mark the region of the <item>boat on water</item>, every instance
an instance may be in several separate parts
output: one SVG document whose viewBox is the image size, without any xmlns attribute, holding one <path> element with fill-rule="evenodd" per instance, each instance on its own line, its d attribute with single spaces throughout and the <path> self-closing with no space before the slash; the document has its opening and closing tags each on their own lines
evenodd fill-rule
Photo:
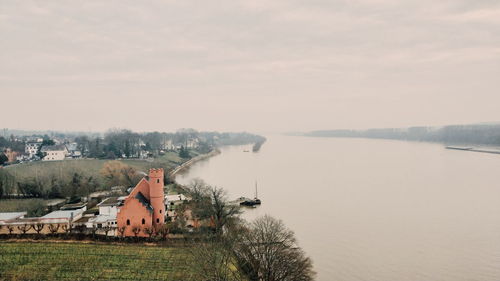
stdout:
<svg viewBox="0 0 500 281">
<path fill-rule="evenodd" d="M 257 205 L 261 205 L 261 201 L 258 197 L 257 188 L 257 181 L 255 184 L 255 196 L 253 199 L 242 197 L 239 198 L 240 201 L 240 205 L 243 206 L 255 207 Z"/>
</svg>

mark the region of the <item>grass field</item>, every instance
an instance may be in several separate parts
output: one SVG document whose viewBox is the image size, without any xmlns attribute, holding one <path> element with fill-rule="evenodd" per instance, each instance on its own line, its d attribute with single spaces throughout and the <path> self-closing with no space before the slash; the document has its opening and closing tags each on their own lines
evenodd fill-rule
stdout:
<svg viewBox="0 0 500 281">
<path fill-rule="evenodd" d="M 105 163 L 111 160 L 91 159 L 77 159 L 75 160 L 49 161 L 41 161 L 19 164 L 6 167 L 7 170 L 18 179 L 25 178 L 34 178 L 38 175 L 47 174 L 62 174 L 64 175 L 73 172 L 79 172 L 90 175 L 98 175 L 104 164 Z M 177 152 L 169 152 L 164 155 L 156 158 L 150 161 L 146 160 L 126 159 L 122 160 L 118 160 L 141 171 L 147 172 L 151 168 L 158 168 L 171 169 L 184 162 L 185 160 L 179 157 Z M 193 157 L 199 154 L 191 150 L 190 153 Z"/>
<path fill-rule="evenodd" d="M 168 247 L 137 245 L 126 245 L 67 243 L 45 242 L 0 242 L 0 280 L 106 280 L 189 280 L 190 255 L 187 248 L 181 247 Z"/>
<path fill-rule="evenodd" d="M 8 212 L 21 211 L 25 211 L 29 209 L 34 206 L 40 205 L 45 205 L 49 202 L 53 201 L 54 200 L 34 199 L 4 199 L 0 200 L 0 212 Z"/>
<path fill-rule="evenodd" d="M 59 179 L 70 179 L 73 174 L 77 173 L 86 177 L 91 177 L 99 183 L 102 188 L 106 189 L 105 182 L 100 172 L 105 163 L 113 160 L 99 159 L 77 159 L 73 160 L 51 161 L 41 161 L 18 164 L 4 167 L 17 181 L 40 179 L 47 181 L 54 178 Z M 181 159 L 177 152 L 167 152 L 166 154 L 150 160 L 128 159 L 121 159 L 117 160 L 140 171 L 147 173 L 150 168 L 163 168 L 168 171 L 180 165 L 189 159 Z M 190 156 L 195 157 L 200 153 L 190 150 Z"/>
</svg>

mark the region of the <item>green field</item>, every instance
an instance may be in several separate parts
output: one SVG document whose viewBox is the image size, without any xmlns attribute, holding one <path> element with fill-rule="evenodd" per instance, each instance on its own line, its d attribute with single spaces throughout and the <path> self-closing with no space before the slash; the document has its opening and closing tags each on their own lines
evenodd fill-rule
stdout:
<svg viewBox="0 0 500 281">
<path fill-rule="evenodd" d="M 49 174 L 60 175 L 58 174 L 66 175 L 72 172 L 82 172 L 83 174 L 98 175 L 104 164 L 105 163 L 111 160 L 91 159 L 77 159 L 73 160 L 51 161 L 41 161 L 18 164 L 6 167 L 7 170 L 18 179 L 27 178 L 35 178 L 36 176 Z M 131 159 L 118 160 L 141 171 L 147 172 L 151 168 L 158 168 L 171 169 L 181 164 L 186 160 L 179 157 L 177 152 L 167 152 L 166 154 L 158 157 L 151 161 Z M 194 151 L 190 151 L 190 153 L 193 157 L 199 154 Z"/>
<path fill-rule="evenodd" d="M 0 280 L 142 280 L 189 280 L 188 272 L 191 257 L 186 247 L 167 247 L 125 244 L 118 245 L 108 244 L 97 244 L 42 242 L 0 242 Z"/>
<path fill-rule="evenodd" d="M 3 199 L 1 200 L 0 201 L 0 212 L 6 212 L 23 211 L 27 210 L 29 207 L 38 204 L 45 204 L 51 200 L 35 199 Z"/>
</svg>

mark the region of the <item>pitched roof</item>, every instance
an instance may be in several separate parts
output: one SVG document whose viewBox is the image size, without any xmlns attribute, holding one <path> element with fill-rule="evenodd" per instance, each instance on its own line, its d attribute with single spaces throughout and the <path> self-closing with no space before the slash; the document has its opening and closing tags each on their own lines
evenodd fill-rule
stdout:
<svg viewBox="0 0 500 281">
<path fill-rule="evenodd" d="M 0 213 L 0 221 L 4 221 L 9 220 L 16 219 L 26 215 L 28 213 L 26 212 L 3 212 L 5 213 Z"/>
<path fill-rule="evenodd" d="M 174 195 L 165 195 L 165 199 L 169 202 L 181 201 L 190 200 L 183 194 L 176 194 Z"/>
<path fill-rule="evenodd" d="M 153 211 L 153 209 L 151 205 L 149 200 L 140 192 L 138 192 L 135 197 L 137 199 L 138 199 L 141 204 L 146 207 L 146 209 L 152 213 Z"/>
<path fill-rule="evenodd" d="M 121 197 L 111 197 L 107 198 L 97 205 L 100 206 L 118 206 L 123 205 L 123 200 L 125 200 Z"/>
<path fill-rule="evenodd" d="M 67 150 L 65 145 L 51 145 L 49 146 L 42 146 L 41 152 L 42 150 L 42 152 L 49 151 L 62 151 Z"/>
<path fill-rule="evenodd" d="M 83 209 L 80 209 L 76 210 L 62 210 L 54 211 L 41 217 L 41 218 L 48 219 L 58 219 L 62 218 L 69 219 L 74 217 L 84 212 Z"/>
</svg>

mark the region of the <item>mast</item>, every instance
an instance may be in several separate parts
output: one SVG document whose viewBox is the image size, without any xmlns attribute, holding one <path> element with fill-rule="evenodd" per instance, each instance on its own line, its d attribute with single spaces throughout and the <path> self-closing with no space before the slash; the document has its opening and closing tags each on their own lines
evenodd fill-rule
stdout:
<svg viewBox="0 0 500 281">
<path fill-rule="evenodd" d="M 258 197 L 257 188 L 257 181 L 255 181 L 255 199 L 259 198 Z"/>
</svg>

